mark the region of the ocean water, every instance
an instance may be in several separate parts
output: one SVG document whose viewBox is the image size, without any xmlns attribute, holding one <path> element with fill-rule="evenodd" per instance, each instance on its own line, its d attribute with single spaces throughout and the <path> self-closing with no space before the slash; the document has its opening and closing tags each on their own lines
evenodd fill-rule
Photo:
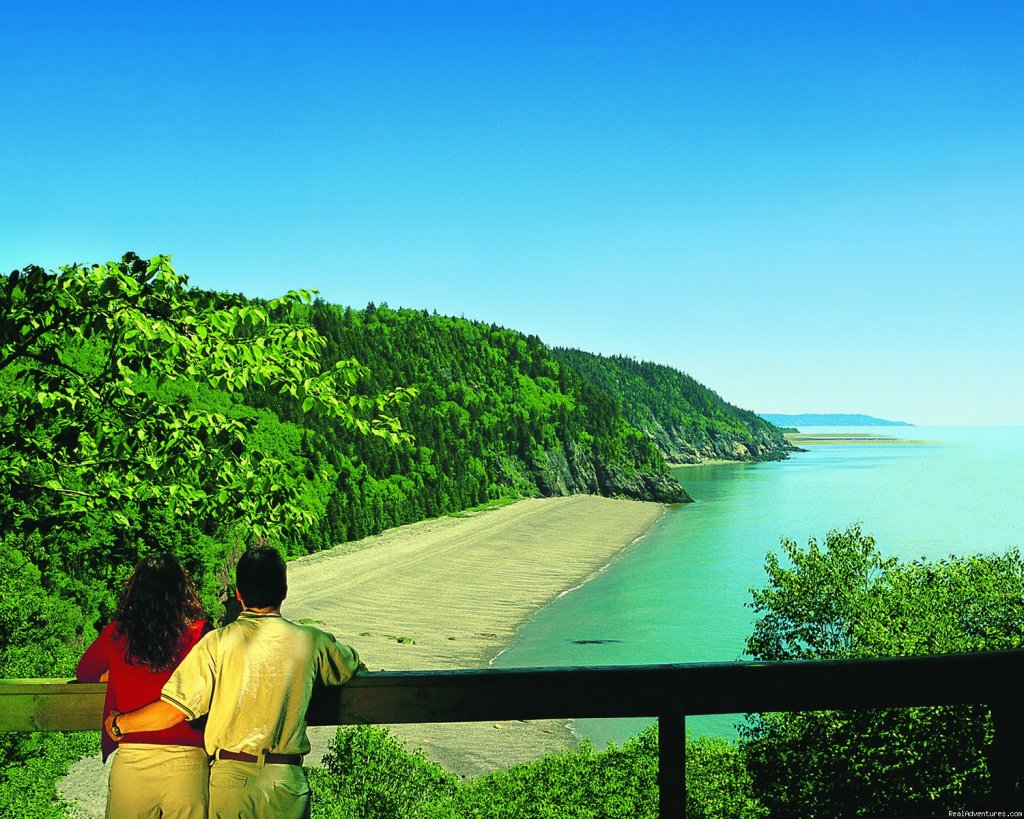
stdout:
<svg viewBox="0 0 1024 819">
<path fill-rule="evenodd" d="M 744 641 L 751 629 L 750 589 L 765 585 L 764 559 L 785 537 L 805 545 L 811 536 L 822 542 L 828 531 L 857 523 L 875 538 L 881 553 L 907 560 L 1004 551 L 1024 545 L 1024 427 L 986 428 L 877 427 L 807 430 L 892 436 L 916 443 L 815 445 L 783 462 L 712 465 L 679 469 L 675 474 L 696 502 L 669 510 L 644 538 L 624 551 L 597 577 L 549 605 L 523 627 L 516 642 L 494 660 L 494 667 L 525 667 L 727 661 L 743 659 Z M 646 720 L 577 720 L 575 729 L 601 747 L 609 740 L 620 742 L 643 727 Z M 688 731 L 733 738 L 739 714 L 687 718 Z"/>
</svg>

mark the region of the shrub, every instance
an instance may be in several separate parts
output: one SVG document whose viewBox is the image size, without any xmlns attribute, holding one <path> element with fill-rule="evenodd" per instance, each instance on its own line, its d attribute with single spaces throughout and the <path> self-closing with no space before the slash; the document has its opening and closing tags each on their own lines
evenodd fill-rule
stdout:
<svg viewBox="0 0 1024 819">
<path fill-rule="evenodd" d="M 417 751 L 409 752 L 383 728 L 368 726 L 340 729 L 322 768 L 309 770 L 314 797 L 313 816 L 319 819 L 525 819 L 652 819 L 658 815 L 658 728 L 654 724 L 619 747 L 613 745 L 600 752 L 585 740 L 578 749 L 561 752 L 463 783 Z M 752 819 L 768 815 L 753 795 L 751 779 L 736 745 L 723 739 L 702 737 L 687 740 L 687 816 Z"/>
<path fill-rule="evenodd" d="M 332 743 L 320 769 L 310 769 L 310 780 L 313 791 L 313 815 L 319 819 L 367 819 L 378 817 L 440 817 L 446 815 L 437 811 L 437 804 L 450 799 L 458 787 L 458 779 L 424 756 L 420 750 L 409 752 L 386 728 L 369 726 L 340 729 Z"/>
</svg>

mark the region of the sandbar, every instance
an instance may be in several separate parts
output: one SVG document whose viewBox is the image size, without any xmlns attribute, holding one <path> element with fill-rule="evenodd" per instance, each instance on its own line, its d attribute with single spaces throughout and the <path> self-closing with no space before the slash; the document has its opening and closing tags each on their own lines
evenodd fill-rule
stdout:
<svg viewBox="0 0 1024 819">
<path fill-rule="evenodd" d="M 798 432 L 796 433 L 785 433 L 785 437 L 788 442 L 796 446 L 835 445 L 848 445 L 852 444 L 861 445 L 874 444 L 897 445 L 918 445 L 936 443 L 932 441 L 901 438 L 880 433 L 846 432 L 839 433 L 833 432 Z"/>
</svg>

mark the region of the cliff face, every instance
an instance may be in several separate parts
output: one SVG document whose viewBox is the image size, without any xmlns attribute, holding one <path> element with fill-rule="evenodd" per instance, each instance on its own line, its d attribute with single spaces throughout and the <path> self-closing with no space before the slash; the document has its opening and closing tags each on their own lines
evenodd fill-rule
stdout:
<svg viewBox="0 0 1024 819">
<path fill-rule="evenodd" d="M 581 493 L 669 503 L 685 503 L 693 500 L 669 472 L 638 468 L 624 461 L 596 463 L 592 455 L 575 443 L 570 443 L 563 448 L 546 450 L 530 464 L 530 470 L 542 494 L 558 496 Z"/>
<path fill-rule="evenodd" d="M 670 474 L 666 475 L 635 470 L 610 469 L 603 476 L 603 494 L 614 497 L 641 498 L 666 503 L 690 503 L 692 499 L 685 490 Z"/>
<path fill-rule="evenodd" d="M 562 446 L 538 451 L 525 461 L 517 457 L 494 458 L 488 465 L 488 473 L 496 480 L 508 485 L 521 487 L 524 494 L 539 494 L 546 497 L 558 497 L 576 494 L 590 494 L 666 503 L 687 503 L 693 500 L 666 468 L 661 470 L 638 468 L 624 461 L 603 461 L 595 459 L 594 454 L 574 441 Z"/>
<path fill-rule="evenodd" d="M 531 467 L 539 490 L 546 496 L 561 496 L 573 494 L 602 494 L 594 463 L 588 452 L 583 452 L 575 442 L 570 442 L 563 447 L 543 450 L 533 461 Z"/>
<path fill-rule="evenodd" d="M 750 435 L 737 436 L 726 431 L 711 429 L 702 430 L 684 429 L 677 426 L 667 428 L 655 419 L 651 419 L 642 429 L 655 443 L 665 455 L 667 461 L 673 465 L 696 464 L 712 460 L 743 461 L 749 462 L 785 459 L 795 448 L 784 439 L 780 442 L 776 437 L 761 430 L 752 430 Z"/>
</svg>

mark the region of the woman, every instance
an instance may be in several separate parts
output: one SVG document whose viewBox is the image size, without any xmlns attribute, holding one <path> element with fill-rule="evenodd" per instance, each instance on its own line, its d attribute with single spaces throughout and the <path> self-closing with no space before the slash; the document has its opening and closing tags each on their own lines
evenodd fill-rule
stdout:
<svg viewBox="0 0 1024 819">
<path fill-rule="evenodd" d="M 108 682 L 103 712 L 104 720 L 111 711 L 131 711 L 159 698 L 162 687 L 181 660 L 210 628 L 191 580 L 173 555 L 163 554 L 142 559 L 129 579 L 113 622 L 107 625 L 81 658 L 76 671 L 78 682 Z M 209 765 L 201 729 L 186 722 L 164 731 L 127 734 L 119 746 L 103 732 L 103 761 L 118 747 L 110 770 L 106 814 L 113 819 L 142 816 L 205 819 L 207 810 Z"/>
</svg>

